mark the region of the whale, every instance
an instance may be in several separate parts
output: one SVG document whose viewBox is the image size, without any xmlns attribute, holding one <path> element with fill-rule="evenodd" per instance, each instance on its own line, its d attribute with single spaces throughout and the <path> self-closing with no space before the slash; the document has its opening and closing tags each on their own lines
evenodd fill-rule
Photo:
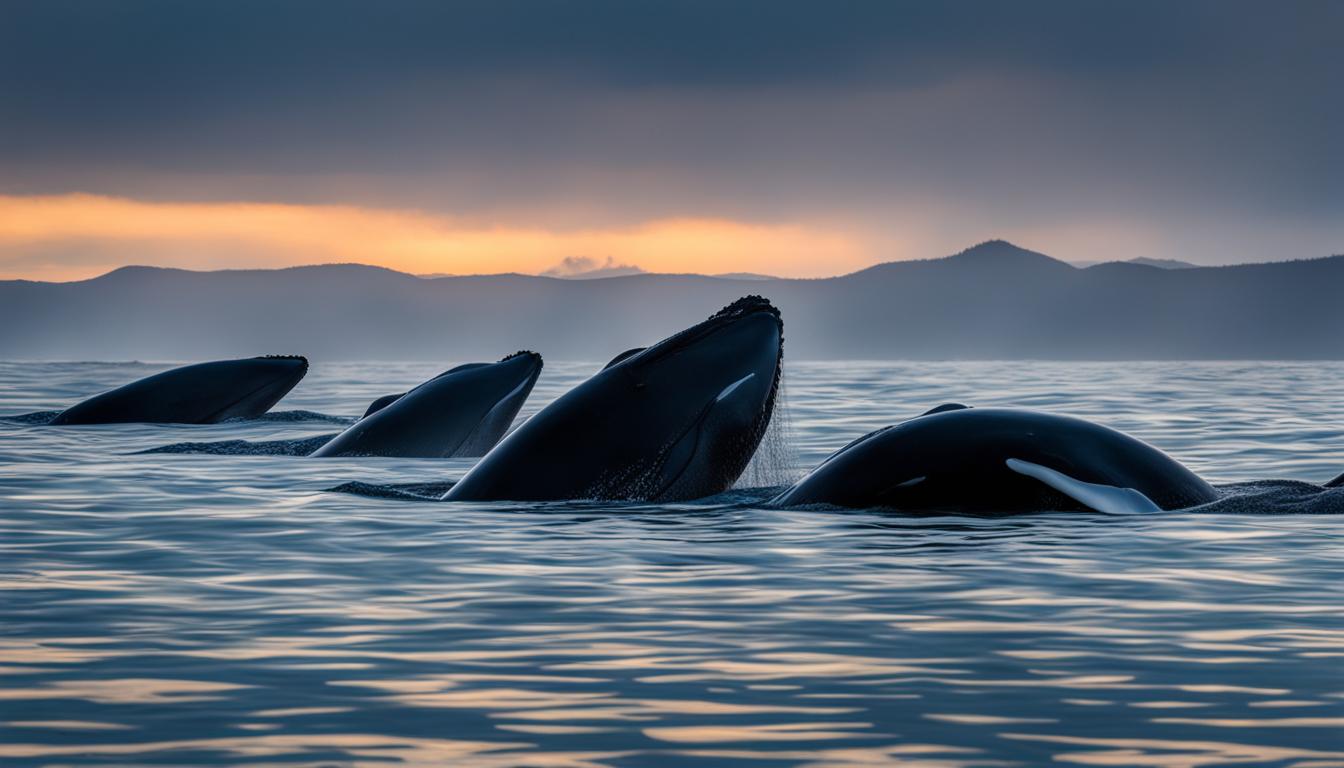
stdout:
<svg viewBox="0 0 1344 768">
<path fill-rule="evenodd" d="M 240 359 L 204 362 L 171 369 L 94 396 L 61 412 L 50 421 L 50 425 L 73 425 L 127 423 L 159 423 L 210 424 L 232 419 L 255 418 L 265 413 L 290 391 L 308 372 L 308 360 L 301 356 L 278 355 Z"/>
<path fill-rule="evenodd" d="M 950 403 L 915 418 L 871 432 L 846 445 L 769 503 L 777 507 L 819 505 L 854 508 L 884 508 L 917 513 L 1008 514 L 1049 510 L 1121 513 L 1181 509 L 1215 501 L 1219 495 L 1207 482 L 1158 449 L 1124 433 L 1083 419 L 1023 409 L 1001 408 L 972 408 Z"/>
<path fill-rule="evenodd" d="M 592 500 L 671 501 L 699 498 L 726 491 L 738 480 L 765 434 L 773 413 L 782 362 L 783 327 L 779 311 L 763 297 L 747 295 L 698 324 L 647 347 L 621 353 L 604 368 L 542 409 L 492 449 L 441 497 L 448 501 L 509 500 L 519 501 Z"/>
<path fill-rule="evenodd" d="M 494 363 L 470 363 L 450 369 L 406 392 L 377 398 L 361 419 L 311 454 L 315 457 L 374 456 L 425 458 L 475 457 L 483 455 L 503 437 L 531 392 L 543 367 L 542 356 L 533 352 L 521 351 Z"/>
</svg>

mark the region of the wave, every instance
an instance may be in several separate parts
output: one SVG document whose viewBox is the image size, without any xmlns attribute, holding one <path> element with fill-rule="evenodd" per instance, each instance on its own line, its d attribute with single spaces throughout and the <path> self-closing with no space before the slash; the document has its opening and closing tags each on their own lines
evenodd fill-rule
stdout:
<svg viewBox="0 0 1344 768">
<path fill-rule="evenodd" d="M 1328 488 L 1302 481 L 1284 480 L 1263 480 L 1225 485 L 1216 488 L 1223 497 L 1216 501 L 1188 510 L 1199 513 L 1263 515 L 1335 515 L 1344 514 L 1344 487 Z"/>
<path fill-rule="evenodd" d="M 0 421 L 19 424 L 32 425 L 44 425 L 49 423 L 58 415 L 63 411 L 51 410 L 49 411 L 41 411 L 0 417 Z"/>
<path fill-rule="evenodd" d="M 1307 482 L 1288 480 L 1263 480 L 1218 486 L 1221 499 L 1204 505 L 1170 513 L 1261 515 L 1344 515 L 1344 488 L 1327 488 Z M 373 498 L 415 501 L 440 501 L 455 482 L 393 484 L 377 484 L 353 481 L 325 490 Z M 696 506 L 741 507 L 761 506 L 784 487 L 751 487 L 733 489 L 724 493 L 688 502 Z M 866 512 L 924 518 L 930 515 L 904 511 L 899 512 L 880 508 L 855 510 L 825 505 L 805 505 L 791 510 L 838 513 Z M 950 516 L 965 517 L 967 513 L 958 513 Z M 1016 517 L 1030 517 L 1029 512 Z M 609 507 L 611 502 L 600 502 Z"/>
<path fill-rule="evenodd" d="M 260 422 L 283 423 L 326 423 L 344 425 L 353 424 L 357 419 L 332 415 L 308 410 L 291 410 L 266 413 L 256 417 L 229 419 L 220 423 L 243 423 Z M 47 425 L 63 411 L 57 410 L 48 410 L 14 415 L 0 416 L 0 421 L 28 425 Z"/>
<path fill-rule="evenodd" d="M 245 422 L 262 422 L 295 423 L 313 422 L 339 424 L 346 425 L 354 423 L 357 419 L 304 410 L 291 410 L 269 412 L 256 417 L 225 420 L 223 423 Z"/>
<path fill-rule="evenodd" d="M 329 492 L 349 494 L 372 498 L 420 501 L 443 501 L 442 496 L 455 485 L 457 481 L 449 481 L 422 483 L 395 483 L 377 484 L 358 481 L 351 481 L 325 490 Z M 773 487 L 734 488 L 722 493 L 683 503 L 696 506 L 719 507 L 752 506 L 767 500 L 783 490 L 783 486 Z M 612 506 L 613 501 L 593 500 L 590 502 L 608 508 Z M 630 501 L 616 504 L 642 505 L 648 502 Z M 589 503 L 590 500 L 569 500 L 563 503 Z"/>
<path fill-rule="evenodd" d="M 335 437 L 337 433 L 332 433 L 311 437 L 285 440 L 261 441 L 232 440 L 208 442 L 185 442 L 172 444 L 136 452 L 138 454 L 199 454 L 241 456 L 308 456 Z"/>
<path fill-rule="evenodd" d="M 392 484 L 373 484 L 356 481 L 352 481 L 327 489 L 327 492 L 343 493 L 372 498 L 376 498 L 421 501 L 440 501 L 445 493 L 455 485 L 454 481 L 426 483 Z"/>
</svg>

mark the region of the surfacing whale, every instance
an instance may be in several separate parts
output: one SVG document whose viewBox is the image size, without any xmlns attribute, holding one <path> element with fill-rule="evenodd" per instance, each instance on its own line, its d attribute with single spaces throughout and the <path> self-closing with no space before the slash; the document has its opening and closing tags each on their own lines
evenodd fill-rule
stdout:
<svg viewBox="0 0 1344 768">
<path fill-rule="evenodd" d="M 1219 498 L 1212 486 L 1157 449 L 1124 433 L 1080 419 L 1026 410 L 999 408 L 974 409 L 950 404 L 910 420 L 872 432 L 847 445 L 770 503 L 777 506 L 826 505 L 856 508 L 881 507 L 914 512 L 999 514 L 1051 510 L 1091 510 L 1105 512 L 1133 512 L 1180 509 L 1210 502 Z"/>
<path fill-rule="evenodd" d="M 361 419 L 311 454 L 316 457 L 349 456 L 384 456 L 437 458 L 481 456 L 497 443 L 507 430 L 530 393 L 542 369 L 542 357 L 536 353 L 523 351 L 511 355 L 496 363 L 471 363 L 455 367 L 402 394 L 384 396 L 374 401 Z"/>
<path fill-rule="evenodd" d="M 782 349 L 782 324 L 778 310 L 762 297 L 748 296 L 733 303 L 705 321 L 649 347 L 620 354 L 607 367 L 544 408 L 497 445 L 442 497 L 446 500 L 685 500 L 719 493 L 731 487 L 751 459 L 771 419 L 779 379 Z"/>
<path fill-rule="evenodd" d="M 200 363 L 164 371 L 90 398 L 58 414 L 49 425 L 68 425 L 119 423 L 164 423 L 209 424 L 231 419 L 252 418 L 262 415 L 289 392 L 305 376 L 309 363 L 303 356 L 266 356 L 261 357 Z"/>
</svg>

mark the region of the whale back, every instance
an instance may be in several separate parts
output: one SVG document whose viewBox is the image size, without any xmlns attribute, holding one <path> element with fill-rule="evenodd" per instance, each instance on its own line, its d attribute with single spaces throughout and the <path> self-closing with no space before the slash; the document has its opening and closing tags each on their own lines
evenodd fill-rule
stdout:
<svg viewBox="0 0 1344 768">
<path fill-rule="evenodd" d="M 1183 508 L 1213 501 L 1218 496 L 1211 486 L 1161 451 L 1121 432 L 1083 420 L 1025 410 L 968 408 L 942 411 L 879 430 L 851 443 L 773 501 L 782 506 L 821 504 L 851 507 L 881 507 L 917 512 L 961 512 L 995 514 L 1048 510 L 1083 510 L 1106 506 L 1105 499 L 1134 498 L 1131 494 L 1103 494 L 1102 489 L 1133 490 L 1161 509 Z"/>
<path fill-rule="evenodd" d="M 368 414 L 315 452 L 312 456 L 385 456 L 435 458 L 480 456 L 499 441 L 527 399 L 542 369 L 541 356 L 526 352 L 513 355 L 497 363 L 476 363 L 459 366 L 436 376 L 401 395 L 386 396 L 370 406 Z M 382 399 L 389 402 L 376 408 Z"/>
<path fill-rule="evenodd" d="M 404 392 L 384 396 L 377 398 L 370 404 L 361 418 L 365 418 L 374 414 L 392 404 L 408 393 Z"/>
<path fill-rule="evenodd" d="M 49 423 L 56 425 L 115 423 L 171 423 L 204 424 L 240 418 L 253 418 L 265 413 L 303 378 L 308 368 L 307 359 L 300 356 L 269 356 L 243 359 L 206 362 L 171 369 L 97 395 L 67 409 Z"/>
<path fill-rule="evenodd" d="M 367 417 L 385 408 L 405 396 L 408 392 L 402 392 L 380 397 L 372 401 L 361 418 Z M 490 363 L 469 363 L 454 367 L 437 375 L 419 386 L 422 387 L 439 378 L 463 371 L 490 365 Z"/>
</svg>

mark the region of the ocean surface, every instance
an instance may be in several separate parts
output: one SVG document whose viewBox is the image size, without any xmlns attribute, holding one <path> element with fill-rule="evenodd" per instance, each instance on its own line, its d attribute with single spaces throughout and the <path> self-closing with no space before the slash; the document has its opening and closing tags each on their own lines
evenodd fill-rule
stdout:
<svg viewBox="0 0 1344 768">
<path fill-rule="evenodd" d="M 470 460 L 312 459 L 301 456 L 137 452 L 186 442 L 289 441 L 337 432 L 375 397 L 404 389 L 449 365 L 319 363 L 268 419 L 209 426 L 126 425 L 58 428 L 0 418 L 0 764 L 604 766 L 973 766 L 1067 764 L 1097 766 L 1344 765 L 1344 514 L 1344 492 L 1314 487 L 1344 470 L 1344 363 L 786 363 L 784 402 L 772 434 L 741 489 L 704 502 L 677 504 L 450 504 L 328 491 L 351 481 L 377 488 L 453 481 Z M 1051 513 L 1001 519 L 762 509 L 761 501 L 856 436 L 948 401 L 1028 407 L 1091 418 L 1152 442 L 1226 490 L 1228 499 L 1206 509 L 1135 516 Z M 161 365 L 0 363 L 0 417 L 58 408 L 165 367 Z M 548 361 L 524 417 L 601 366 Z"/>
</svg>

